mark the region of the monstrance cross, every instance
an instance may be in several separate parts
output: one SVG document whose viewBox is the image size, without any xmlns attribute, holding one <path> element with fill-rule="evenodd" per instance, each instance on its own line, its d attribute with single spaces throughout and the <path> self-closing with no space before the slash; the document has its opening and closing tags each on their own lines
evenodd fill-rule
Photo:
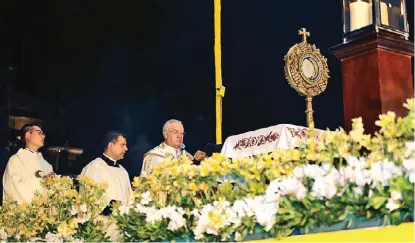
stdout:
<svg viewBox="0 0 415 243">
<path fill-rule="evenodd" d="M 298 35 L 302 35 L 303 39 L 303 42 L 307 43 L 307 36 L 310 36 L 310 32 L 308 32 L 307 33 L 306 28 L 302 28 L 302 29 L 298 31 Z"/>
</svg>

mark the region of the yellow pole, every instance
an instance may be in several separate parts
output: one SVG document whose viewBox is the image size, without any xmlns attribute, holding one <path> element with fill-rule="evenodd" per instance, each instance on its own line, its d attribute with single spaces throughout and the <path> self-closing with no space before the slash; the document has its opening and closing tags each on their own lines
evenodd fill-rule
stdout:
<svg viewBox="0 0 415 243">
<path fill-rule="evenodd" d="M 221 51 L 221 0 L 214 0 L 214 46 L 215 68 L 215 84 L 216 90 L 215 94 L 216 98 L 216 143 L 221 145 L 222 141 L 222 99 L 224 95 L 224 89 L 223 91 L 222 86 Z"/>
</svg>

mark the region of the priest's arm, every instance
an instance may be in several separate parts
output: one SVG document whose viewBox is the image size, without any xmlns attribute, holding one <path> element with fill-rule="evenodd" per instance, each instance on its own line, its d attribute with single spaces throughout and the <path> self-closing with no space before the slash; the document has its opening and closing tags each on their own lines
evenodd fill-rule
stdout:
<svg viewBox="0 0 415 243">
<path fill-rule="evenodd" d="M 3 195 L 4 201 L 9 200 L 16 201 L 19 203 L 30 203 L 36 191 L 40 191 L 42 189 L 41 184 L 41 179 L 36 177 L 34 174 L 29 174 L 29 169 L 24 167 L 23 163 L 17 155 L 13 155 L 9 160 L 6 167 L 3 178 Z M 53 172 L 52 166 L 48 165 L 46 168 L 45 175 Z"/>
<path fill-rule="evenodd" d="M 83 168 L 83 169 L 81 173 L 81 176 L 90 178 L 92 180 L 96 183 L 106 182 L 108 183 L 105 178 L 104 178 L 100 172 L 99 168 L 96 167 L 99 167 L 95 164 L 90 164 Z M 109 195 L 108 193 L 108 189 L 107 189 L 103 196 L 99 199 L 105 204 L 105 207 L 109 204 L 111 200 Z"/>
</svg>

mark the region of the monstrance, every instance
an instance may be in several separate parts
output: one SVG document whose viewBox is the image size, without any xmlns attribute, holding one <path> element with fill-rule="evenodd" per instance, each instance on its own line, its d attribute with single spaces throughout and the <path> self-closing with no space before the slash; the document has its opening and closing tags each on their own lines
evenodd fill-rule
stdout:
<svg viewBox="0 0 415 243">
<path fill-rule="evenodd" d="M 307 126 L 310 128 L 314 128 L 313 112 L 312 105 L 312 98 L 323 92 L 326 88 L 329 76 L 329 72 L 326 59 L 315 46 L 307 43 L 307 37 L 311 34 L 303 28 L 297 32 L 302 36 L 302 42 L 295 45 L 290 48 L 287 54 L 284 58 L 285 62 L 285 75 L 291 87 L 292 87 L 301 95 L 306 97 L 306 104 Z"/>
</svg>

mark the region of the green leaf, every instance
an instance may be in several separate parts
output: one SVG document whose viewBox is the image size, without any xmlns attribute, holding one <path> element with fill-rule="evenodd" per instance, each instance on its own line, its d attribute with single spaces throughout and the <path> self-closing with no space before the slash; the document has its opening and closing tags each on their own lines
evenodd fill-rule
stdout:
<svg viewBox="0 0 415 243">
<path fill-rule="evenodd" d="M 338 220 L 341 221 L 345 220 L 346 218 L 349 214 L 349 213 L 350 212 L 346 211 L 341 215 L 339 216 Z"/>
<path fill-rule="evenodd" d="M 352 217 L 349 219 L 349 223 L 348 221 L 346 228 L 350 228 L 352 226 L 354 217 Z"/>
<path fill-rule="evenodd" d="M 366 209 L 370 207 L 371 206 L 375 209 L 379 209 L 384 203 L 385 205 L 385 203 L 388 199 L 387 197 L 381 196 L 374 196 L 369 199 L 369 203 L 366 207 Z"/>
<path fill-rule="evenodd" d="M 390 220 L 392 225 L 397 225 L 401 223 L 402 222 L 401 217 L 401 215 L 399 210 L 394 210 L 390 215 Z"/>
<path fill-rule="evenodd" d="M 389 216 L 387 214 L 386 216 L 385 214 L 384 219 L 382 226 L 386 226 L 389 220 Z"/>
</svg>

